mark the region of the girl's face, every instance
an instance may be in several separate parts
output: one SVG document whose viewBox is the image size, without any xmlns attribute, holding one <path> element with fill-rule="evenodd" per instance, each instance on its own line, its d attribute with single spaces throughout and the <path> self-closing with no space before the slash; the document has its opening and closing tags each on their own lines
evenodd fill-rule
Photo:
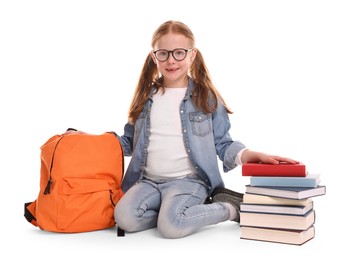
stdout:
<svg viewBox="0 0 352 260">
<path fill-rule="evenodd" d="M 178 34 L 170 33 L 161 37 L 156 43 L 152 52 L 151 50 L 151 55 L 158 68 L 159 72 L 163 75 L 165 87 L 186 87 L 188 83 L 187 77 L 188 71 L 195 57 L 196 53 L 196 49 L 191 49 L 189 41 L 185 36 Z M 156 50 L 159 53 L 155 53 Z M 164 60 L 166 61 L 159 61 Z"/>
</svg>

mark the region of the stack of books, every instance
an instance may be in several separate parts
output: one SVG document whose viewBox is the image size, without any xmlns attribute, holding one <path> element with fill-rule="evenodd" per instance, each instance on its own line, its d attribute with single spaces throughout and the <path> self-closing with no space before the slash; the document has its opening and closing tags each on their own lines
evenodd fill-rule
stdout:
<svg viewBox="0 0 352 260">
<path fill-rule="evenodd" d="M 277 165 L 254 163 L 242 164 L 242 176 L 250 176 L 250 184 L 246 185 L 243 201 L 240 206 L 240 217 L 241 239 L 246 239 L 280 243 L 297 245 L 301 245 L 314 238 L 315 234 L 315 225 L 316 214 L 313 204 L 313 197 L 326 194 L 326 185 L 320 185 L 321 175 L 308 173 L 306 167 L 303 163 L 293 164 L 281 163 Z"/>
</svg>

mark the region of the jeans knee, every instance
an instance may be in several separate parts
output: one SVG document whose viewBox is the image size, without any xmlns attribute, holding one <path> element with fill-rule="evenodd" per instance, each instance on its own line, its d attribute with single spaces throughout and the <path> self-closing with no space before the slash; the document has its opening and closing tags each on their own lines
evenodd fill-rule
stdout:
<svg viewBox="0 0 352 260">
<path fill-rule="evenodd" d="M 114 212 L 114 217 L 116 225 L 121 228 L 125 230 L 126 231 L 130 231 L 129 228 L 129 224 L 130 222 L 126 220 L 131 218 L 128 217 L 128 215 L 125 210 L 118 206 L 120 205 L 118 203 L 115 207 Z"/>
<path fill-rule="evenodd" d="M 138 223 L 136 219 L 135 213 L 131 207 L 124 207 L 124 205 L 119 203 L 115 206 L 114 213 L 114 217 L 116 225 L 124 230 L 128 232 L 134 232 Z"/>
<path fill-rule="evenodd" d="M 164 218 L 159 218 L 157 227 L 159 232 L 164 238 L 173 239 L 181 238 L 186 236 L 190 234 L 183 226 L 182 228 L 181 222 L 179 219 L 175 219 L 172 221 L 167 220 Z"/>
</svg>

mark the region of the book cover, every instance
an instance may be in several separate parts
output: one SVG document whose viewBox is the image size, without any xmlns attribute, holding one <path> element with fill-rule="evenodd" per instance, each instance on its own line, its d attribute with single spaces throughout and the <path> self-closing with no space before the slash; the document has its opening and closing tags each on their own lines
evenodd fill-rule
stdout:
<svg viewBox="0 0 352 260">
<path fill-rule="evenodd" d="M 260 241 L 271 242 L 287 244 L 296 245 L 302 245 L 315 237 L 315 229 L 314 224 L 306 230 L 291 230 L 273 229 L 254 227 L 241 227 L 241 234 L 240 238 L 243 239 L 255 240 Z"/>
<path fill-rule="evenodd" d="M 303 177 L 307 175 L 306 167 L 305 164 L 301 163 L 294 164 L 284 163 L 274 164 L 254 163 L 247 163 L 242 165 L 242 176 L 288 176 Z"/>
<path fill-rule="evenodd" d="M 309 198 L 317 196 L 325 195 L 326 193 L 326 186 L 324 185 L 318 185 L 318 186 L 314 188 L 300 187 L 274 187 L 270 186 L 266 187 L 262 186 L 256 186 L 246 185 L 246 193 L 251 193 L 260 195 L 264 195 L 284 198 L 297 199 L 302 199 Z"/>
<path fill-rule="evenodd" d="M 282 205 L 303 206 L 305 206 L 312 202 L 312 198 L 300 199 L 301 200 L 293 199 L 281 198 L 277 197 L 262 195 L 255 194 L 245 193 L 243 197 L 243 203 L 261 204 Z"/>
<path fill-rule="evenodd" d="M 313 201 L 312 201 L 308 204 L 303 206 L 297 205 L 281 205 L 263 204 L 259 204 L 241 203 L 240 206 L 240 211 L 243 212 L 251 212 L 280 214 L 297 215 L 304 215 L 308 212 L 313 209 Z"/>
<path fill-rule="evenodd" d="M 267 186 L 296 187 L 317 187 L 321 180 L 321 175 L 319 174 L 309 174 L 308 172 L 307 176 L 303 177 L 299 177 L 277 176 L 270 176 L 266 177 L 262 176 L 251 176 L 250 179 L 250 185 L 253 186 Z"/>
<path fill-rule="evenodd" d="M 281 229 L 304 230 L 308 229 L 312 225 L 315 223 L 315 211 L 314 209 L 303 215 L 295 215 L 275 214 L 267 213 L 245 212 L 240 212 L 240 226 L 245 226 L 260 227 Z"/>
</svg>

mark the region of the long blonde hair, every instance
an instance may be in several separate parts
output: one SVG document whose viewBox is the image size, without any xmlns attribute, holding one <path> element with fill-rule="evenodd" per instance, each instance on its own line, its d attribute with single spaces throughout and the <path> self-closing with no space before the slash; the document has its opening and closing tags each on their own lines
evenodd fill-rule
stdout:
<svg viewBox="0 0 352 260">
<path fill-rule="evenodd" d="M 218 99 L 222 102 L 226 109 L 227 113 L 231 114 L 232 112 L 227 106 L 220 94 L 212 83 L 209 72 L 206 66 L 202 55 L 197 48 L 197 54 L 190 68 L 189 75 L 194 80 L 195 86 L 192 95 L 192 100 L 195 104 L 196 108 L 206 113 L 210 113 L 216 110 L 218 103 Z M 157 67 L 149 53 L 142 68 L 142 69 L 129 110 L 129 123 L 135 123 L 139 115 L 142 111 L 145 103 L 151 93 L 151 90 L 154 86 L 157 92 L 160 88 L 164 89 L 162 76 L 160 76 Z M 169 20 L 159 26 L 153 35 L 151 44 L 152 48 L 161 37 L 169 33 L 179 34 L 185 36 L 189 41 L 192 48 L 195 48 L 195 39 L 193 34 L 189 27 L 183 23 L 178 21 Z"/>
</svg>

